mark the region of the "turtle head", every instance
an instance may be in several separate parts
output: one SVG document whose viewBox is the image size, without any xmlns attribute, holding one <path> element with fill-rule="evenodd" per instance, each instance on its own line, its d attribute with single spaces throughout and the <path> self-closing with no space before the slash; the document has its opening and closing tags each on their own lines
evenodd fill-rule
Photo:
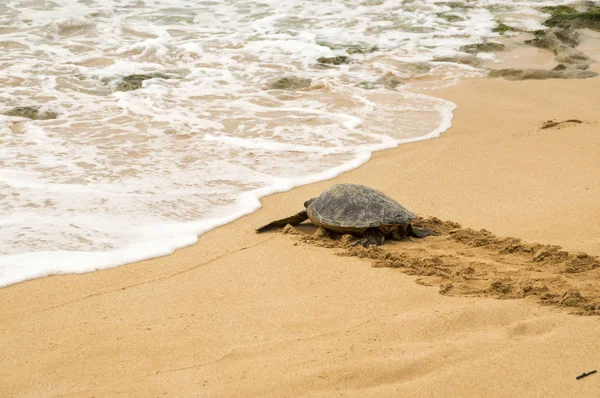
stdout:
<svg viewBox="0 0 600 398">
<path fill-rule="evenodd" d="M 313 199 L 310 199 L 304 202 L 304 207 L 307 208 L 317 199 L 315 198 L 311 198 Z"/>
</svg>

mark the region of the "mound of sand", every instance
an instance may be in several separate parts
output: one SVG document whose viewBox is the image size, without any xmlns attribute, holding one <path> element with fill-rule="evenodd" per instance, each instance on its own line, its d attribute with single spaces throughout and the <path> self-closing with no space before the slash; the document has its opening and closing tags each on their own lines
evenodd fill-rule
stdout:
<svg viewBox="0 0 600 398">
<path fill-rule="evenodd" d="M 479 296 L 509 299 L 530 298 L 541 304 L 562 307 L 573 313 L 584 315 L 600 315 L 600 259 L 583 253 L 571 253 L 561 250 L 560 246 L 527 243 L 512 237 L 501 238 L 484 229 L 476 231 L 450 221 L 442 221 L 436 218 L 419 218 L 415 226 L 433 228 L 440 235 L 423 239 L 411 239 L 399 242 L 388 241 L 381 247 L 371 246 L 367 248 L 353 245 L 357 239 L 350 235 L 335 235 L 320 228 L 315 230 L 304 228 L 304 232 L 289 225 L 284 228 L 285 233 L 299 236 L 300 241 L 322 247 L 337 249 L 336 255 L 364 258 L 372 261 L 372 266 L 395 268 L 407 274 L 418 276 L 417 283 L 429 286 L 439 286 L 441 294 L 455 296 Z"/>
</svg>

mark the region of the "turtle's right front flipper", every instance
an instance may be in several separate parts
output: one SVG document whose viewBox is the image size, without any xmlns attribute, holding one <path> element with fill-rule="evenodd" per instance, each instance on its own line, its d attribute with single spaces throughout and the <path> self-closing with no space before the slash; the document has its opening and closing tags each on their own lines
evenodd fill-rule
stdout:
<svg viewBox="0 0 600 398">
<path fill-rule="evenodd" d="M 297 225 L 308 219 L 308 215 L 306 209 L 293 216 L 278 220 L 272 222 L 257 229 L 256 230 L 257 233 L 265 232 L 266 231 L 272 229 L 286 226 L 288 224 L 293 225 Z"/>
</svg>

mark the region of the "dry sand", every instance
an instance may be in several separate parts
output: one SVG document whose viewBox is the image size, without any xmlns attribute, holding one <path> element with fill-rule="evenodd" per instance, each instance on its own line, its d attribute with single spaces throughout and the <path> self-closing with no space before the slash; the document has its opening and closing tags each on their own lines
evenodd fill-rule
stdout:
<svg viewBox="0 0 600 398">
<path fill-rule="evenodd" d="M 262 210 L 201 236 L 197 244 L 166 257 L 88 274 L 49 277 L 0 289 L 0 396 L 292 396 L 301 395 L 396 396 L 598 396 L 600 373 L 576 381 L 575 376 L 600 367 L 600 317 L 574 315 L 570 312 L 595 313 L 597 306 L 599 273 L 593 257 L 564 254 L 557 248 L 529 244 L 559 245 L 568 251 L 600 256 L 600 133 L 599 80 L 515 82 L 479 79 L 446 89 L 438 94 L 457 103 L 453 126 L 442 137 L 375 154 L 367 165 L 332 180 L 264 198 Z M 301 209 L 303 201 L 336 182 L 363 183 L 383 191 L 422 216 L 432 216 L 462 224 L 437 224 L 441 236 L 401 242 L 388 242 L 380 249 L 347 251 L 338 240 L 310 239 L 311 226 L 298 228 L 300 235 L 277 233 L 254 234 L 254 228 L 269 220 L 289 215 Z M 542 128 L 548 120 L 560 121 L 580 120 Z M 478 230 L 484 228 L 499 236 L 523 239 L 502 239 Z"/>
</svg>

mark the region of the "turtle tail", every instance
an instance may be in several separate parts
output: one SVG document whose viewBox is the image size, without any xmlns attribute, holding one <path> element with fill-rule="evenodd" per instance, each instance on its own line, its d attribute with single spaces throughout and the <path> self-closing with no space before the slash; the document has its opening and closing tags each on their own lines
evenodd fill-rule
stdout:
<svg viewBox="0 0 600 398">
<path fill-rule="evenodd" d="M 283 219 L 276 220 L 257 229 L 256 230 L 257 233 L 261 233 L 271 229 L 282 227 L 286 226 L 288 224 L 293 225 L 297 225 L 308 219 L 308 214 L 306 210 L 304 210 L 294 215 Z"/>
</svg>

